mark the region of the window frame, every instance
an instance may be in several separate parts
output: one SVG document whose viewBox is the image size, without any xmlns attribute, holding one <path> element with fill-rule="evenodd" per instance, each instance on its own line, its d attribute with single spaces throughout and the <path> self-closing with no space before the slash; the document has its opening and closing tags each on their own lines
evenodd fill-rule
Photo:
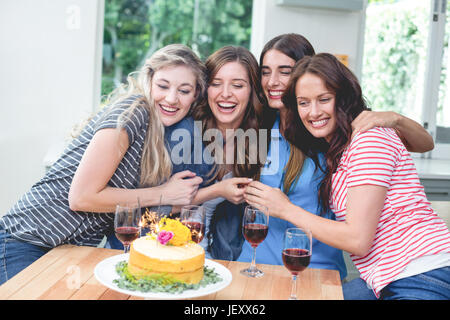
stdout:
<svg viewBox="0 0 450 320">
<path fill-rule="evenodd" d="M 423 125 L 433 137 L 436 142 L 437 124 L 437 115 L 439 99 L 439 94 L 440 80 L 443 56 L 445 29 L 447 6 L 447 0 L 431 0 L 430 13 L 430 18 L 426 66 L 425 73 L 423 102 L 422 107 L 422 115 L 421 119 Z M 448 143 L 435 143 L 435 149 L 427 153 L 426 157 L 436 159 L 450 159 L 450 142 Z"/>
</svg>

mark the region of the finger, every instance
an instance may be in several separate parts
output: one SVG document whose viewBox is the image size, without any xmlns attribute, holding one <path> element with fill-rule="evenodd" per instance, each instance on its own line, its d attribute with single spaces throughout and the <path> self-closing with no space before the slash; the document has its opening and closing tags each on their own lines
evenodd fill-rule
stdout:
<svg viewBox="0 0 450 320">
<path fill-rule="evenodd" d="M 202 178 L 197 176 L 197 177 L 190 179 L 193 181 L 191 182 L 197 185 L 197 186 L 201 184 L 203 181 L 203 179 Z"/>
<path fill-rule="evenodd" d="M 352 133 L 352 139 L 356 134 L 361 133 L 362 133 L 374 127 L 373 123 L 371 122 L 366 121 L 366 122 L 359 124 L 358 124 L 353 128 Z"/>
<path fill-rule="evenodd" d="M 260 198 L 262 198 L 263 192 L 261 190 L 251 186 L 248 186 L 245 190 L 244 195 L 251 195 Z"/>
<path fill-rule="evenodd" d="M 186 171 L 182 171 L 174 174 L 173 176 L 180 179 L 194 177 L 197 175 L 195 173 L 188 170 L 184 170 Z"/>
<path fill-rule="evenodd" d="M 253 179 L 247 178 L 243 177 L 245 178 L 233 178 L 232 182 L 235 186 L 236 184 L 238 188 L 243 188 L 251 182 L 253 181 Z"/>
<path fill-rule="evenodd" d="M 250 195 L 244 197 L 245 201 L 250 205 L 262 211 L 266 209 L 267 207 L 262 201 L 261 203 L 261 199 L 254 197 Z"/>
<path fill-rule="evenodd" d="M 194 185 L 192 186 L 196 185 L 196 186 L 200 185 L 203 181 L 204 180 L 200 177 L 196 176 L 196 177 L 184 179 L 184 182 L 188 183 L 190 185 Z"/>
<path fill-rule="evenodd" d="M 244 199 L 250 204 L 261 204 L 262 199 L 258 197 L 250 194 L 244 194 Z"/>
<path fill-rule="evenodd" d="M 253 181 L 249 183 L 248 186 L 250 186 L 256 189 L 260 190 L 264 190 L 268 188 L 268 186 L 258 181 Z"/>
<path fill-rule="evenodd" d="M 361 126 L 361 123 L 364 123 L 370 115 L 371 114 L 367 111 L 363 111 L 352 121 L 351 125 L 353 129 L 359 129 L 357 128 Z"/>
<path fill-rule="evenodd" d="M 232 178 L 233 183 L 237 183 L 235 184 L 242 183 L 247 183 L 245 184 L 252 182 L 253 180 L 254 179 L 243 177 L 235 177 L 237 178 Z"/>
</svg>

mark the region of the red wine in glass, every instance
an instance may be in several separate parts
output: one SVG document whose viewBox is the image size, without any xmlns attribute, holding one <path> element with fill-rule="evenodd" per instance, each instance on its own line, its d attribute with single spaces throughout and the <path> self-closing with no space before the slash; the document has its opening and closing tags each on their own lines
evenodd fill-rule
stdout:
<svg viewBox="0 0 450 320">
<path fill-rule="evenodd" d="M 204 223 L 193 221 L 182 221 L 183 224 L 190 229 L 191 233 L 192 239 L 195 243 L 200 243 L 202 240 L 204 236 L 205 231 L 205 227 Z"/>
<path fill-rule="evenodd" d="M 115 230 L 115 234 L 118 239 L 125 245 L 128 245 L 133 241 L 139 237 L 140 231 L 139 227 L 117 227 Z"/>
<path fill-rule="evenodd" d="M 138 205 L 133 206 L 123 205 L 117 205 L 116 208 L 114 220 L 114 228 L 116 236 L 124 245 L 124 253 L 128 253 L 130 246 L 131 242 L 140 236 L 141 216 L 141 208 L 139 204 L 139 198 L 138 201 Z"/>
<path fill-rule="evenodd" d="M 268 228 L 269 216 L 268 209 L 263 206 L 258 207 L 260 208 L 253 207 L 249 205 L 245 207 L 243 216 L 242 225 L 242 232 L 245 239 L 250 244 L 253 249 L 252 261 L 249 267 L 244 269 L 239 272 L 246 276 L 255 278 L 256 277 L 260 277 L 264 275 L 264 272 L 256 267 L 256 249 L 260 243 L 264 241 L 268 233 Z"/>
<path fill-rule="evenodd" d="M 296 275 L 306 269 L 310 263 L 311 255 L 309 251 L 305 249 L 291 248 L 282 250 L 282 258 L 284 265 L 291 273 Z"/>
<path fill-rule="evenodd" d="M 245 239 L 249 242 L 252 247 L 257 247 L 266 237 L 268 233 L 268 227 L 267 225 L 259 224 L 255 223 L 257 224 L 247 224 L 243 226 L 243 232 Z"/>
<path fill-rule="evenodd" d="M 310 262 L 312 251 L 312 235 L 309 230 L 298 228 L 288 228 L 285 232 L 283 243 L 282 258 L 284 266 L 289 270 L 292 276 L 291 295 L 288 300 L 297 300 L 297 291 L 296 282 L 298 274 L 306 269 Z"/>
<path fill-rule="evenodd" d="M 180 220 L 184 225 L 190 229 L 191 233 L 191 237 L 194 242 L 199 243 L 203 240 L 204 235 L 205 231 L 205 208 L 202 206 L 192 205 L 188 205 L 181 208 L 180 216 Z"/>
</svg>

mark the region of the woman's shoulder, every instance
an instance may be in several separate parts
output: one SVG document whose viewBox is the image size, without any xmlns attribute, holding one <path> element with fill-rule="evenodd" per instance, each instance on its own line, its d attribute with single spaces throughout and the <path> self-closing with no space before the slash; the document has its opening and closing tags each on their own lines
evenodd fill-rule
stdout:
<svg viewBox="0 0 450 320">
<path fill-rule="evenodd" d="M 364 154 L 388 154 L 393 155 L 402 153 L 402 150 L 405 148 L 394 129 L 390 128 L 376 127 L 361 133 L 357 133 L 352 139 L 349 145 L 344 153 L 343 158 L 358 156 Z"/>
<path fill-rule="evenodd" d="M 108 106 L 110 111 L 109 115 L 113 118 L 117 118 L 118 120 L 122 121 L 125 126 L 128 123 L 132 123 L 136 126 L 140 127 L 143 125 L 147 125 L 149 120 L 149 112 L 147 104 L 143 96 L 139 95 L 130 95 L 123 98 Z"/>
</svg>

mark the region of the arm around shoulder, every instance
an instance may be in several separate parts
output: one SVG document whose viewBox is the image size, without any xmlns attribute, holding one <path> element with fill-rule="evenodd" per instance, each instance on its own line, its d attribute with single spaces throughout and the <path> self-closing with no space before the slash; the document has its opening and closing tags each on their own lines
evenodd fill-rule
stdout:
<svg viewBox="0 0 450 320">
<path fill-rule="evenodd" d="M 395 129 L 408 151 L 421 153 L 431 151 L 434 147 L 433 137 L 425 130 L 425 128 L 415 121 L 398 113 L 390 111 L 384 111 L 380 112 L 372 111 L 363 111 L 352 123 L 352 127 L 353 131 L 352 136 L 359 132 L 364 132 L 375 127 L 383 127 Z"/>
<path fill-rule="evenodd" d="M 433 137 L 427 132 L 423 126 L 411 119 L 400 114 L 396 114 L 397 119 L 395 128 L 397 133 L 408 150 L 408 151 L 422 153 L 430 151 L 434 149 L 434 144 Z"/>
</svg>

